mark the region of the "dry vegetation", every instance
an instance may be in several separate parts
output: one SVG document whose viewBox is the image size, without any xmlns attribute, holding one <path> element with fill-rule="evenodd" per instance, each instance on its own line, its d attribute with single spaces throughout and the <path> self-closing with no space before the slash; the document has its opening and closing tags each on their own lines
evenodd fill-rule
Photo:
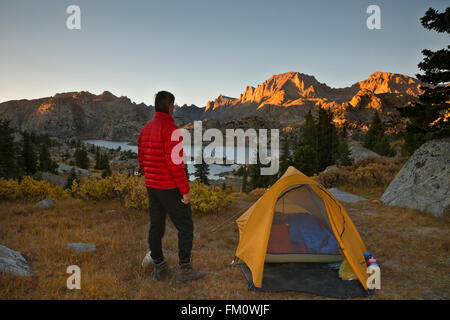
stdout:
<svg viewBox="0 0 450 320">
<path fill-rule="evenodd" d="M 327 188 L 336 187 L 348 192 L 355 193 L 359 193 L 360 195 L 369 199 L 379 199 L 386 188 L 395 177 L 407 159 L 403 158 L 377 157 L 370 157 L 357 161 L 354 165 L 340 168 L 331 169 L 325 172 L 321 172 L 315 179 Z"/>
<path fill-rule="evenodd" d="M 139 265 L 147 250 L 148 212 L 124 208 L 117 200 L 103 200 L 96 202 L 77 199 L 60 199 L 53 208 L 39 208 L 30 203 L 3 202 L 0 208 L 0 243 L 22 253 L 35 271 L 37 275 L 26 277 L 0 276 L 0 298 L 5 299 L 322 299 L 317 296 L 295 292 L 273 293 L 253 292 L 248 290 L 246 281 L 238 268 L 230 266 L 238 240 L 238 233 L 233 216 L 241 212 L 252 203 L 254 196 L 245 196 L 231 209 L 218 215 L 195 216 L 195 236 L 193 256 L 195 266 L 206 271 L 206 279 L 186 284 L 177 284 L 171 279 L 164 282 L 152 282 L 149 270 L 144 272 Z M 449 221 L 434 218 L 413 210 L 385 207 L 379 202 L 366 201 L 346 206 L 368 247 L 376 256 L 382 267 L 382 290 L 378 291 L 372 299 L 450 299 L 449 260 Z M 163 245 L 170 264 L 177 265 L 177 235 L 172 223 L 168 223 Z M 66 267 L 73 264 L 80 265 L 82 272 L 82 289 L 71 291 L 66 288 Z M 68 242 L 93 243 L 97 245 L 97 251 L 78 253 L 63 247 Z"/>
</svg>

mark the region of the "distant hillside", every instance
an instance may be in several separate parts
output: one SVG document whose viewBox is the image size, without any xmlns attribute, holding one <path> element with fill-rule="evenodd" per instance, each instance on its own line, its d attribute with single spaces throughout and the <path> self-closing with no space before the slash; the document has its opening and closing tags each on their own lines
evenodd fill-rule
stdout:
<svg viewBox="0 0 450 320">
<path fill-rule="evenodd" d="M 97 95 L 85 91 L 81 92 L 72 92 L 57 94 L 51 97 L 29 100 L 16 100 L 0 103 L 0 118 L 11 120 L 11 125 L 17 129 L 49 134 L 51 136 L 87 138 L 136 142 L 142 126 L 152 119 L 155 111 L 153 106 L 148 106 L 142 103 L 138 104 L 132 102 L 126 97 L 118 97 L 107 91 Z M 175 120 L 179 125 L 183 125 L 194 120 L 199 119 L 203 109 L 192 105 L 175 108 Z"/>
</svg>

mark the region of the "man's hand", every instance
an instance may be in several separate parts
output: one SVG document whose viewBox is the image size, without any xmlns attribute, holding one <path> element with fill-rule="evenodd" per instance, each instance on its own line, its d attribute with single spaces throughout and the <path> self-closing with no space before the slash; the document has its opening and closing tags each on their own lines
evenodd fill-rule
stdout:
<svg viewBox="0 0 450 320">
<path fill-rule="evenodd" d="M 190 193 L 186 193 L 188 194 L 184 194 L 182 199 L 180 200 L 185 204 L 189 204 L 189 203 L 191 199 L 192 198 Z"/>
</svg>

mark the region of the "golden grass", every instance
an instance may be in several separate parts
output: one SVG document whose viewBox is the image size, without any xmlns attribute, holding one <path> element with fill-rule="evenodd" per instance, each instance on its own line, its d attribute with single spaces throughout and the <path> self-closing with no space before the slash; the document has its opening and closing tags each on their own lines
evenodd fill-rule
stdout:
<svg viewBox="0 0 450 320">
<path fill-rule="evenodd" d="M 143 271 L 139 265 L 148 250 L 147 241 L 149 219 L 147 212 L 124 209 L 117 200 L 93 202 L 76 199 L 59 200 L 53 208 L 41 208 L 25 203 L 0 203 L 0 244 L 21 252 L 36 272 L 33 277 L 0 276 L 0 299 L 324 299 L 311 294 L 291 292 L 269 293 L 249 291 L 247 284 L 238 267 L 230 267 L 238 241 L 238 231 L 232 217 L 252 204 L 249 198 L 244 197 L 233 209 L 220 215 L 195 217 L 195 234 L 193 254 L 194 266 L 207 272 L 205 279 L 187 284 L 177 284 L 171 279 L 161 282 L 152 282 L 149 271 Z M 368 201 L 346 206 L 370 251 L 374 253 L 382 267 L 382 288 L 372 299 L 449 299 L 449 279 L 448 275 L 449 221 L 434 218 L 412 210 L 385 207 L 381 204 Z M 169 263 L 175 266 L 177 262 L 177 233 L 172 223 L 168 222 L 163 244 Z M 66 285 L 67 276 L 66 268 L 73 263 L 81 267 L 81 290 L 67 290 Z M 76 253 L 63 246 L 70 242 L 96 243 L 97 251 Z"/>
</svg>

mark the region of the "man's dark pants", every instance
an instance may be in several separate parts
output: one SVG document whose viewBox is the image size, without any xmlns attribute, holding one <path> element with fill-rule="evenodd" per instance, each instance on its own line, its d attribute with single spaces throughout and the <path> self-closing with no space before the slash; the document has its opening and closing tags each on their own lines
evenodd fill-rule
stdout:
<svg viewBox="0 0 450 320">
<path fill-rule="evenodd" d="M 164 258 L 162 250 L 162 240 L 165 230 L 166 212 L 168 214 L 172 222 L 178 231 L 179 265 L 190 262 L 193 239 L 193 222 L 190 204 L 185 204 L 181 202 L 182 196 L 177 188 L 169 189 L 163 189 L 147 188 L 149 200 L 150 225 L 149 238 L 149 245 L 152 259 L 156 263 L 162 262 Z"/>
</svg>

